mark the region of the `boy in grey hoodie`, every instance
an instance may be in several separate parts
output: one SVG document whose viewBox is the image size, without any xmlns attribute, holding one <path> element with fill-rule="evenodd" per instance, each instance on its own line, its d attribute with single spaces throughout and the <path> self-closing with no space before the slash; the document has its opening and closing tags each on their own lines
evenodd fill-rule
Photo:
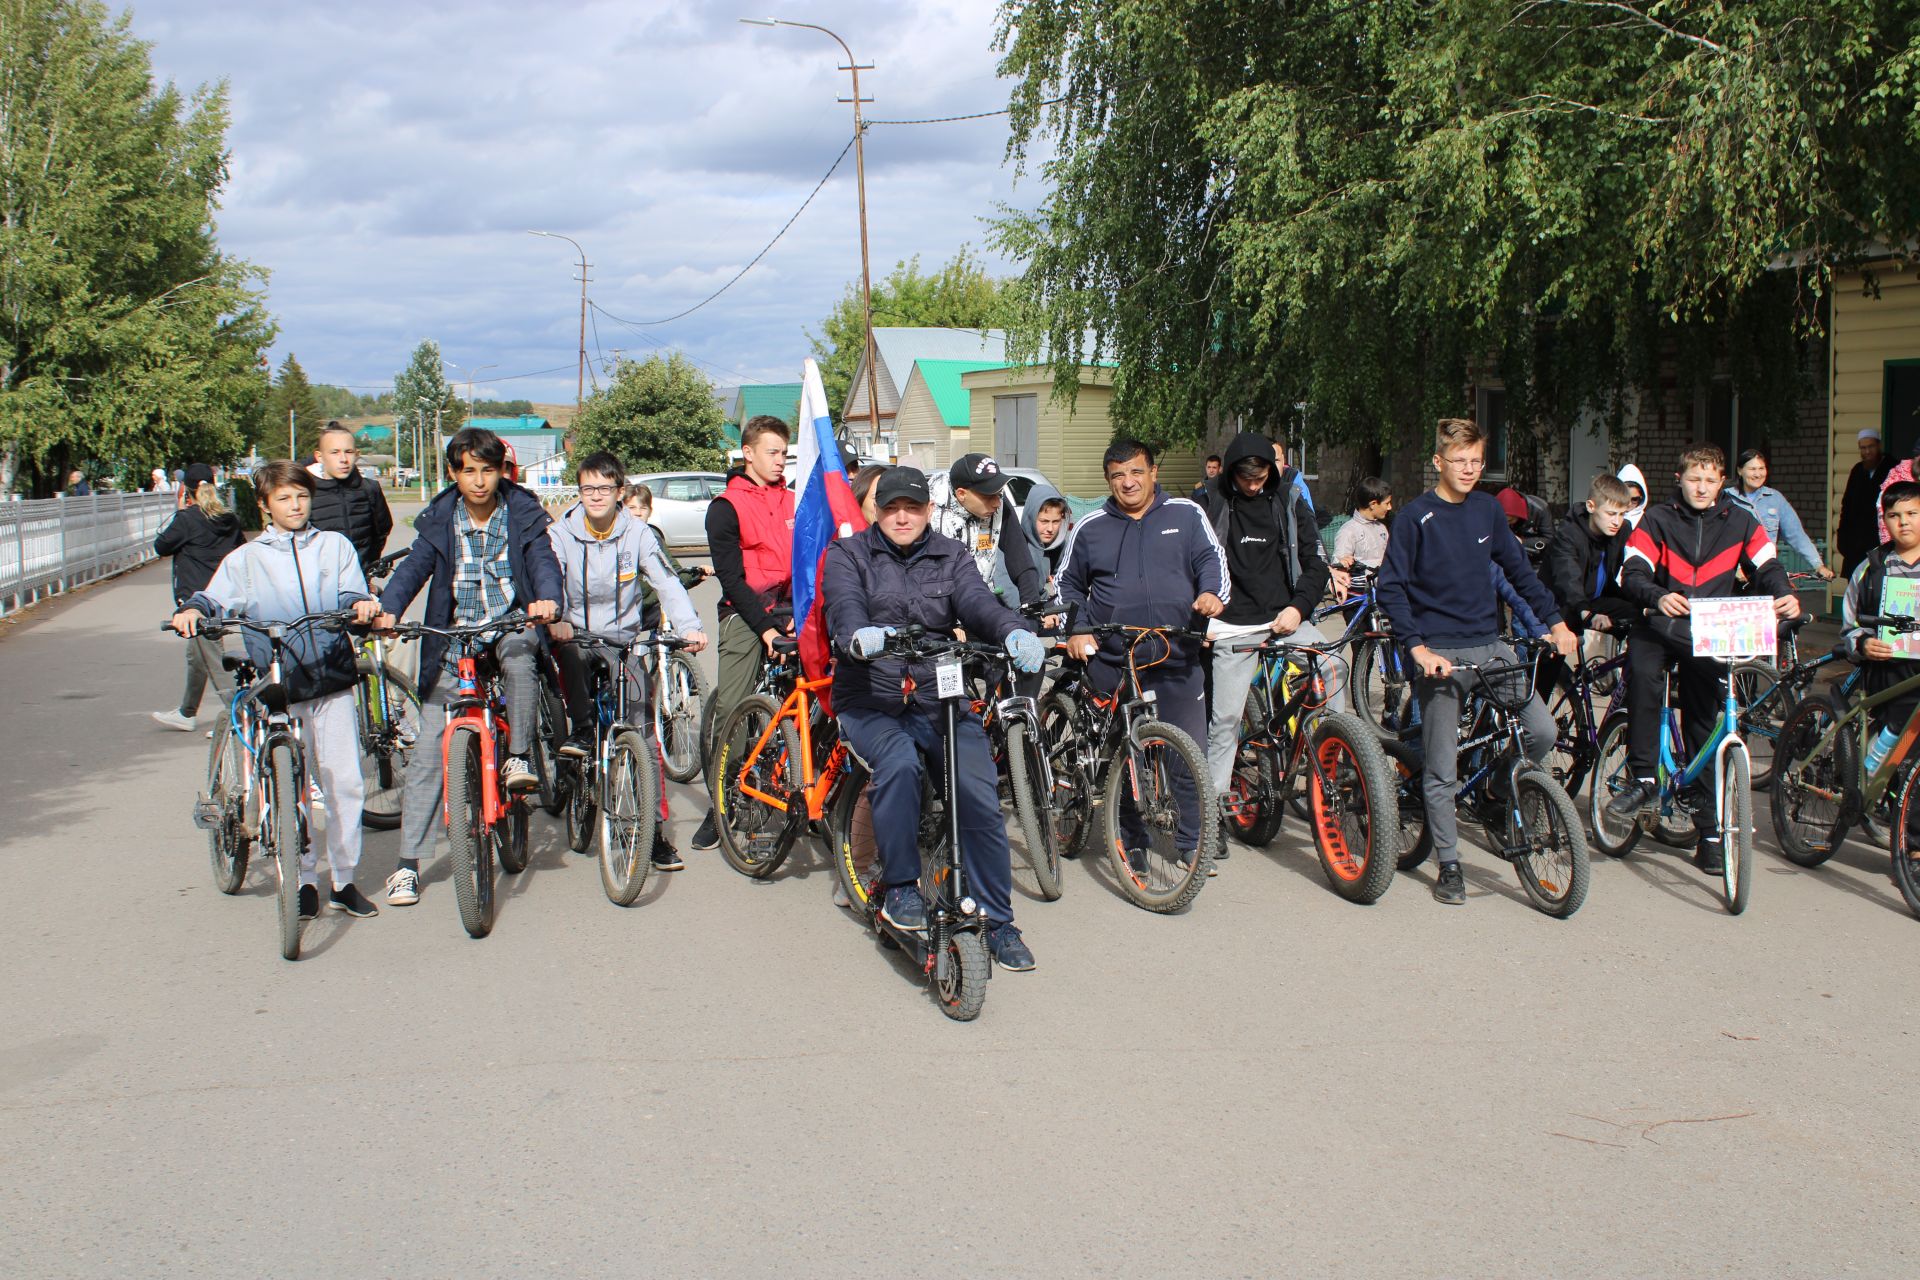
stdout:
<svg viewBox="0 0 1920 1280">
<path fill-rule="evenodd" d="M 259 622 L 292 620 L 303 615 L 352 608 L 357 622 L 372 622 L 380 609 L 368 592 L 355 547 L 342 534 L 311 529 L 308 522 L 315 481 L 299 464 L 276 460 L 256 471 L 253 484 L 269 526 L 258 538 L 226 555 L 205 588 L 190 596 L 171 620 L 176 632 L 193 637 L 202 618 L 243 617 Z M 342 631 L 305 627 L 290 633 L 282 677 L 328 809 L 325 838 L 332 879 L 331 908 L 361 917 L 379 914 L 353 883 L 361 848 L 363 787 L 354 694 L 357 674 L 353 645 Z M 309 841 L 301 856 L 299 910 L 302 920 L 318 915 L 317 848 Z M 264 671 L 272 655 L 267 639 L 248 632 L 244 642 L 255 664 Z"/>
</svg>

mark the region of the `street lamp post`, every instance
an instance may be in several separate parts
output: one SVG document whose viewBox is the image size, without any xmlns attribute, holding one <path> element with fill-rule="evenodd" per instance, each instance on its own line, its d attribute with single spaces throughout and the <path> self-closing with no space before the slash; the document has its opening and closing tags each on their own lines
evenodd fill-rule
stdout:
<svg viewBox="0 0 1920 1280">
<path fill-rule="evenodd" d="M 581 286 L 576 413 L 580 410 L 583 401 L 586 364 L 585 340 L 586 324 L 588 271 L 590 265 L 583 247 L 570 237 L 542 230 L 529 230 L 528 234 L 565 240 L 579 252 L 580 280 Z"/>
<path fill-rule="evenodd" d="M 470 424 L 474 416 L 475 398 L 474 386 L 478 373 L 500 366 L 496 364 L 488 364 L 466 368 L 466 379 L 469 389 L 468 420 Z M 436 451 L 441 450 L 438 409 L 436 410 Z M 457 370 L 463 367 L 442 357 L 442 363 Z"/>
<path fill-rule="evenodd" d="M 876 354 L 872 309 L 868 221 L 864 169 L 864 131 L 859 71 L 873 69 L 871 63 L 864 67 L 857 62 L 845 40 L 831 30 L 819 25 L 772 18 L 741 18 L 740 22 L 751 25 L 808 29 L 823 33 L 838 43 L 846 57 L 847 65 L 841 69 L 850 71 L 852 79 L 852 104 L 855 128 L 856 177 L 862 270 L 862 290 L 865 356 L 869 397 L 869 446 L 877 449 L 879 432 Z"/>
</svg>

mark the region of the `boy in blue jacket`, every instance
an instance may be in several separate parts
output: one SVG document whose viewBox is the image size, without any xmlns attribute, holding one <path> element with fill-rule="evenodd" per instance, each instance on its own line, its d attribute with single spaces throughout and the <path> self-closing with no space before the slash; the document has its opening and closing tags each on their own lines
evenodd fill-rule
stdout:
<svg viewBox="0 0 1920 1280">
<path fill-rule="evenodd" d="M 455 434 L 445 448 L 453 480 L 415 520 L 416 540 L 382 592 L 380 625 L 389 628 L 424 586 L 429 590 L 424 622 L 435 627 L 470 626 L 498 619 L 520 608 L 534 623 L 554 620 L 564 593 L 563 578 L 546 532 L 551 520 L 535 495 L 505 478 L 506 446 L 492 431 L 468 427 Z M 409 756 L 402 802 L 402 850 L 386 889 L 388 905 L 407 906 L 419 901 L 419 863 L 440 823 L 444 762 L 440 749 L 449 699 L 444 678 L 457 666 L 457 654 L 444 639 L 429 636 L 420 644 L 418 683 L 422 709 L 421 746 Z M 508 716 L 509 744 L 502 777 L 509 790 L 529 790 L 538 783 L 527 760 L 535 722 L 535 641 L 530 631 L 509 634 L 497 644 Z"/>
<path fill-rule="evenodd" d="M 1491 564 L 1498 567 L 1547 628 L 1555 646 L 1569 662 L 1578 648 L 1553 599 L 1534 573 L 1495 498 L 1474 488 L 1484 468 L 1484 441 L 1476 425 L 1469 420 L 1449 419 L 1440 422 L 1433 464 L 1439 473 L 1435 488 L 1406 505 L 1399 514 L 1378 579 L 1378 599 L 1415 666 L 1424 751 L 1424 795 L 1428 829 L 1439 868 L 1433 896 L 1444 905 L 1465 904 L 1464 879 L 1458 863 L 1456 803 L 1459 705 L 1469 680 L 1453 664 L 1513 662 L 1513 652 L 1499 641 L 1499 618 Z M 1555 724 L 1536 693 L 1522 714 L 1528 757 L 1544 761 L 1558 736 Z"/>
<path fill-rule="evenodd" d="M 368 593 L 356 550 L 342 534 L 312 529 L 308 523 L 315 480 L 305 469 L 290 461 L 273 461 L 257 470 L 252 480 L 268 527 L 258 538 L 226 555 L 205 587 L 189 596 L 171 622 L 180 635 L 193 637 L 202 618 L 243 617 L 258 622 L 289 621 L 307 614 L 352 608 L 357 622 L 371 622 L 380 609 Z M 328 808 L 324 834 L 332 880 L 330 907 L 360 918 L 379 913 L 353 882 L 361 850 L 363 787 L 354 694 L 357 678 L 354 647 L 343 631 L 309 626 L 290 633 L 282 671 L 289 702 Z M 317 850 L 311 840 L 301 854 L 299 914 L 304 921 L 318 915 Z M 249 631 L 244 642 L 255 664 L 265 671 L 272 654 L 268 640 Z"/>
</svg>

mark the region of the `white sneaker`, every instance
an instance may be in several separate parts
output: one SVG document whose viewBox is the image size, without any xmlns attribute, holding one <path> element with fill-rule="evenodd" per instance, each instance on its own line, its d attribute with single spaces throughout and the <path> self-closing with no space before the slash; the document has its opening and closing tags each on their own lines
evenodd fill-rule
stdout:
<svg viewBox="0 0 1920 1280">
<path fill-rule="evenodd" d="M 152 713 L 152 719 L 164 727 L 184 732 L 191 732 L 195 726 L 195 719 L 185 716 L 177 708 Z"/>
<path fill-rule="evenodd" d="M 419 877 L 416 871 L 403 868 L 397 870 L 387 879 L 385 891 L 388 904 L 395 907 L 413 905 L 419 901 Z"/>
<path fill-rule="evenodd" d="M 537 789 L 538 780 L 525 756 L 511 756 L 506 761 L 502 769 L 502 778 L 505 788 L 511 792 L 523 792 Z"/>
</svg>

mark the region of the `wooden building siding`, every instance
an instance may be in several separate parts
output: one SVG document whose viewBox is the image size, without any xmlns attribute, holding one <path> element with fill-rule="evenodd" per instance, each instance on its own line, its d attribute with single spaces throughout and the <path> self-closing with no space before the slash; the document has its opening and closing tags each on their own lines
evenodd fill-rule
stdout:
<svg viewBox="0 0 1920 1280">
<path fill-rule="evenodd" d="M 1835 278 L 1831 312 L 1830 380 L 1831 398 L 1827 486 L 1829 496 L 1826 529 L 1829 539 L 1837 523 L 1841 498 L 1852 467 L 1858 462 L 1857 433 L 1868 426 L 1885 431 L 1883 399 L 1887 366 L 1890 361 L 1920 360 L 1920 273 L 1913 268 L 1887 266 L 1877 270 L 1878 297 L 1865 293 L 1861 275 L 1851 274 Z"/>
<path fill-rule="evenodd" d="M 895 418 L 894 426 L 896 445 L 901 463 L 914 466 L 930 473 L 950 466 L 953 459 L 951 434 L 926 383 L 917 372 L 911 377 Z"/>
<path fill-rule="evenodd" d="M 1054 397 L 1051 376 L 1044 368 L 1012 367 L 963 374 L 962 383 L 969 393 L 969 440 L 971 449 L 992 451 L 997 396 L 1035 395 L 1038 436 L 1038 466 L 1061 491 L 1079 498 L 1102 498 L 1107 493 L 1100 460 L 1113 434 L 1110 418 L 1112 369 L 1084 367 L 1076 402 L 1072 406 Z M 1170 493 L 1190 491 L 1199 473 L 1198 461 L 1188 456 L 1169 456 L 1161 480 Z M 956 430 L 953 447 L 957 454 L 967 447 Z"/>
</svg>

